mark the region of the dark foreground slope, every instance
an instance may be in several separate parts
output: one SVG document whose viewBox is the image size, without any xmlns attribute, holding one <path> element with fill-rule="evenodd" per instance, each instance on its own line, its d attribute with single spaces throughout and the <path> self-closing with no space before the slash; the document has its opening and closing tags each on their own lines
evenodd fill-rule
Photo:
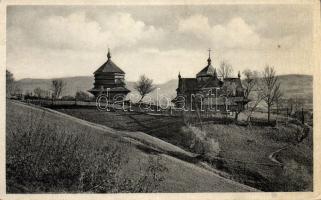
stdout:
<svg viewBox="0 0 321 200">
<path fill-rule="evenodd" d="M 182 150 L 174 146 L 139 132 L 134 133 L 115 130 L 93 124 L 62 114 L 9 101 L 7 105 L 6 120 L 6 161 L 7 193 L 77 192 L 198 192 L 212 192 L 255 191 L 254 189 L 218 176 L 214 173 L 198 166 L 175 158 L 166 154 L 166 149 L 187 154 Z"/>
</svg>

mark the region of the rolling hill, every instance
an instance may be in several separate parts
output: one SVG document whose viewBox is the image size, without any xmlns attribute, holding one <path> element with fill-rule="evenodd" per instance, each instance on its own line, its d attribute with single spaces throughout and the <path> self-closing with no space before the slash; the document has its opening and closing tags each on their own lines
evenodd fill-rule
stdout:
<svg viewBox="0 0 321 200">
<path fill-rule="evenodd" d="M 49 133 L 60 134 L 59 138 L 61 143 L 61 138 L 68 135 L 81 138 L 88 138 L 88 140 L 78 140 L 80 145 L 84 145 L 89 148 L 89 152 L 94 152 L 100 148 L 107 152 L 111 151 L 111 146 L 122 147 L 122 150 L 118 150 L 121 157 L 129 158 L 124 162 L 119 162 L 116 169 L 119 169 L 119 180 L 124 179 L 126 175 L 130 180 L 134 180 L 150 162 L 151 158 L 159 158 L 162 164 L 167 170 L 163 173 L 158 172 L 157 176 L 163 176 L 164 180 L 160 182 L 157 188 L 158 192 L 253 192 L 258 190 L 253 188 L 220 176 L 214 171 L 193 163 L 185 161 L 173 156 L 169 155 L 168 152 L 173 152 L 187 155 L 192 154 L 166 142 L 150 136 L 142 132 L 132 132 L 115 130 L 101 125 L 92 123 L 58 112 L 52 110 L 39 107 L 30 106 L 19 102 L 7 101 L 6 125 L 8 129 L 15 130 L 15 134 L 11 131 L 7 134 L 7 152 L 7 163 L 11 163 L 13 159 L 17 160 L 17 154 L 8 150 L 12 150 L 15 147 L 22 148 L 17 141 L 17 137 L 21 138 L 23 134 L 18 131 L 25 130 L 34 135 L 39 132 L 31 132 L 32 124 L 37 124 L 43 128 L 36 130 L 41 132 L 43 137 L 54 138 L 46 140 L 46 145 L 41 145 L 41 149 L 36 151 L 40 153 L 50 148 L 55 150 L 49 152 L 58 152 L 56 142 L 56 138 L 50 136 Z M 72 192 L 89 192 L 80 187 L 65 187 L 57 181 L 49 185 L 43 184 L 51 177 L 57 177 L 52 174 L 48 175 L 38 175 L 47 178 L 40 178 L 29 175 L 36 170 L 41 171 L 43 166 L 46 166 L 44 170 L 48 170 L 55 169 L 55 173 L 62 171 L 67 175 L 67 168 L 63 168 L 63 163 L 59 161 L 59 168 L 47 167 L 52 165 L 53 161 L 42 159 L 41 165 L 35 165 L 33 169 L 19 167 L 19 170 L 28 170 L 28 174 L 22 174 L 29 179 L 22 182 L 15 179 L 11 172 L 8 177 L 7 182 L 7 190 L 11 193 L 38 193 L 45 188 L 47 192 L 61 193 Z M 105 163 L 102 165 L 97 164 L 101 157 L 98 156 L 107 154 L 86 154 L 86 158 L 81 164 L 77 162 L 68 160 L 74 166 L 83 165 L 86 161 L 90 166 L 106 166 L 110 166 Z M 23 144 L 33 146 L 37 145 L 37 140 L 27 139 L 32 142 Z M 78 175 L 82 177 L 83 173 L 73 169 L 74 175 L 79 180 Z M 28 146 L 28 159 L 35 161 L 31 157 L 29 152 L 31 148 Z M 106 171 L 99 169 L 100 175 L 106 175 Z M 70 180 L 72 177 L 61 175 L 60 177 Z M 81 181 L 75 181 L 71 184 L 77 185 Z M 64 150 L 59 156 L 68 154 Z M 75 155 L 79 151 L 74 148 L 71 152 L 76 152 Z M 65 146 L 67 149 L 69 145 L 60 145 L 59 147 Z M 23 164 L 27 163 L 24 156 Z M 86 173 L 92 169 L 88 167 Z M 11 139 L 14 135 L 15 141 Z M 40 155 L 32 153 L 33 156 Z M 90 190 L 91 193 L 96 190 Z M 57 154 L 49 154 L 52 156 Z"/>
<path fill-rule="evenodd" d="M 94 81 L 94 77 L 84 76 L 80 76 L 78 77 L 72 77 L 60 78 L 66 83 L 66 87 L 62 95 L 65 96 L 69 95 L 73 96 L 75 95 L 77 91 L 85 91 L 89 90 L 92 86 Z M 22 79 L 17 81 L 19 87 L 22 89 L 23 93 L 29 92 L 33 92 L 34 89 L 38 87 L 45 90 L 50 90 L 51 86 L 51 79 L 37 79 L 25 78 L 27 79 Z"/>
<path fill-rule="evenodd" d="M 66 87 L 62 93 L 62 96 L 74 96 L 77 91 L 87 91 L 93 87 L 94 78 L 89 76 L 80 76 L 78 77 L 70 77 L 60 78 L 66 83 Z M 18 87 L 22 89 L 23 93 L 29 92 L 33 92 L 35 88 L 40 88 L 46 90 L 50 90 L 51 86 L 51 79 L 35 79 L 28 78 L 22 79 L 17 81 Z M 173 98 L 175 97 L 177 84 L 177 80 L 171 80 L 163 84 L 157 84 L 156 87 L 159 91 L 154 91 L 149 95 L 152 99 L 156 99 L 156 95 L 163 96 Z M 126 84 L 128 89 L 132 91 L 130 94 L 131 98 L 135 100 L 138 99 L 138 92 L 134 88 L 134 82 L 127 82 Z"/>
<path fill-rule="evenodd" d="M 311 98 L 312 100 L 313 94 L 313 76 L 307 75 L 280 75 L 279 78 L 283 92 L 285 97 L 290 98 L 296 98 L 294 97 L 301 98 L 306 98 L 304 99 Z"/>
<path fill-rule="evenodd" d="M 313 91 L 313 77 L 310 75 L 300 75 L 293 74 L 289 75 L 280 75 L 279 78 L 284 95 L 287 98 L 300 98 L 307 99 L 312 103 Z M 87 76 L 83 76 L 79 77 L 70 77 L 62 78 L 66 83 L 66 87 L 63 92 L 63 96 L 69 95 L 74 96 L 77 91 L 86 91 L 90 89 L 93 85 L 94 80 L 93 77 Z M 29 79 L 22 79 L 18 81 L 18 84 L 24 93 L 28 91 L 32 91 L 36 88 L 39 87 L 46 90 L 50 90 L 51 79 Z M 152 99 L 156 99 L 156 95 L 163 96 L 167 97 L 171 99 L 175 97 L 176 93 L 177 84 L 177 80 L 171 80 L 162 84 L 157 84 L 158 91 L 154 91 L 149 95 Z M 134 82 L 127 82 L 127 87 L 132 91 L 131 93 L 132 99 L 138 99 L 134 96 L 138 94 L 134 89 Z"/>
</svg>

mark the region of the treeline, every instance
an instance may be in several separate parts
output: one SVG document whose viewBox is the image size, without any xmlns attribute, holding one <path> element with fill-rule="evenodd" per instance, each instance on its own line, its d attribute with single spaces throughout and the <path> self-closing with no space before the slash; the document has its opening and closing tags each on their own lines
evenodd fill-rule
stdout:
<svg viewBox="0 0 321 200">
<path fill-rule="evenodd" d="M 18 99 L 36 99 L 55 100 L 59 99 L 64 100 L 73 100 L 86 101 L 90 101 L 94 100 L 94 97 L 88 93 L 84 91 L 77 91 L 75 95 L 73 96 L 69 95 L 65 96 L 62 95 L 64 90 L 66 89 L 66 82 L 61 79 L 53 79 L 51 82 L 50 89 L 44 89 L 40 87 L 35 88 L 33 91 L 29 91 L 23 92 L 19 86 L 13 75 L 10 71 L 6 70 L 6 94 L 7 98 Z"/>
</svg>

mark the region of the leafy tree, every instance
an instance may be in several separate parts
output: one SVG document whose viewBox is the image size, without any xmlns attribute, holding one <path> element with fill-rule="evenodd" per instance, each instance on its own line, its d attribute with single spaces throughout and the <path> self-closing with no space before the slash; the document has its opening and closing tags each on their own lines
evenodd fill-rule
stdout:
<svg viewBox="0 0 321 200">
<path fill-rule="evenodd" d="M 139 80 L 135 83 L 134 88 L 138 91 L 141 96 L 141 99 L 138 101 L 141 102 L 144 97 L 148 94 L 152 92 L 152 91 L 156 89 L 153 85 L 153 81 L 154 80 L 150 79 L 144 75 L 142 75 Z"/>
</svg>

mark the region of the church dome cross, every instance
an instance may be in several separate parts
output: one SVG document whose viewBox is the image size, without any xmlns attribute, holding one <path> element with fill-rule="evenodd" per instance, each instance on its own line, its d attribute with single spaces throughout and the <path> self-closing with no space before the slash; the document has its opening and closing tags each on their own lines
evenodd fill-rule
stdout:
<svg viewBox="0 0 321 200">
<path fill-rule="evenodd" d="M 111 59 L 111 55 L 110 50 L 108 47 L 107 59 L 110 60 Z"/>
<path fill-rule="evenodd" d="M 210 64 L 211 66 L 211 49 L 209 49 L 208 52 L 209 52 L 209 56 L 207 60 L 209 66 Z"/>
</svg>

